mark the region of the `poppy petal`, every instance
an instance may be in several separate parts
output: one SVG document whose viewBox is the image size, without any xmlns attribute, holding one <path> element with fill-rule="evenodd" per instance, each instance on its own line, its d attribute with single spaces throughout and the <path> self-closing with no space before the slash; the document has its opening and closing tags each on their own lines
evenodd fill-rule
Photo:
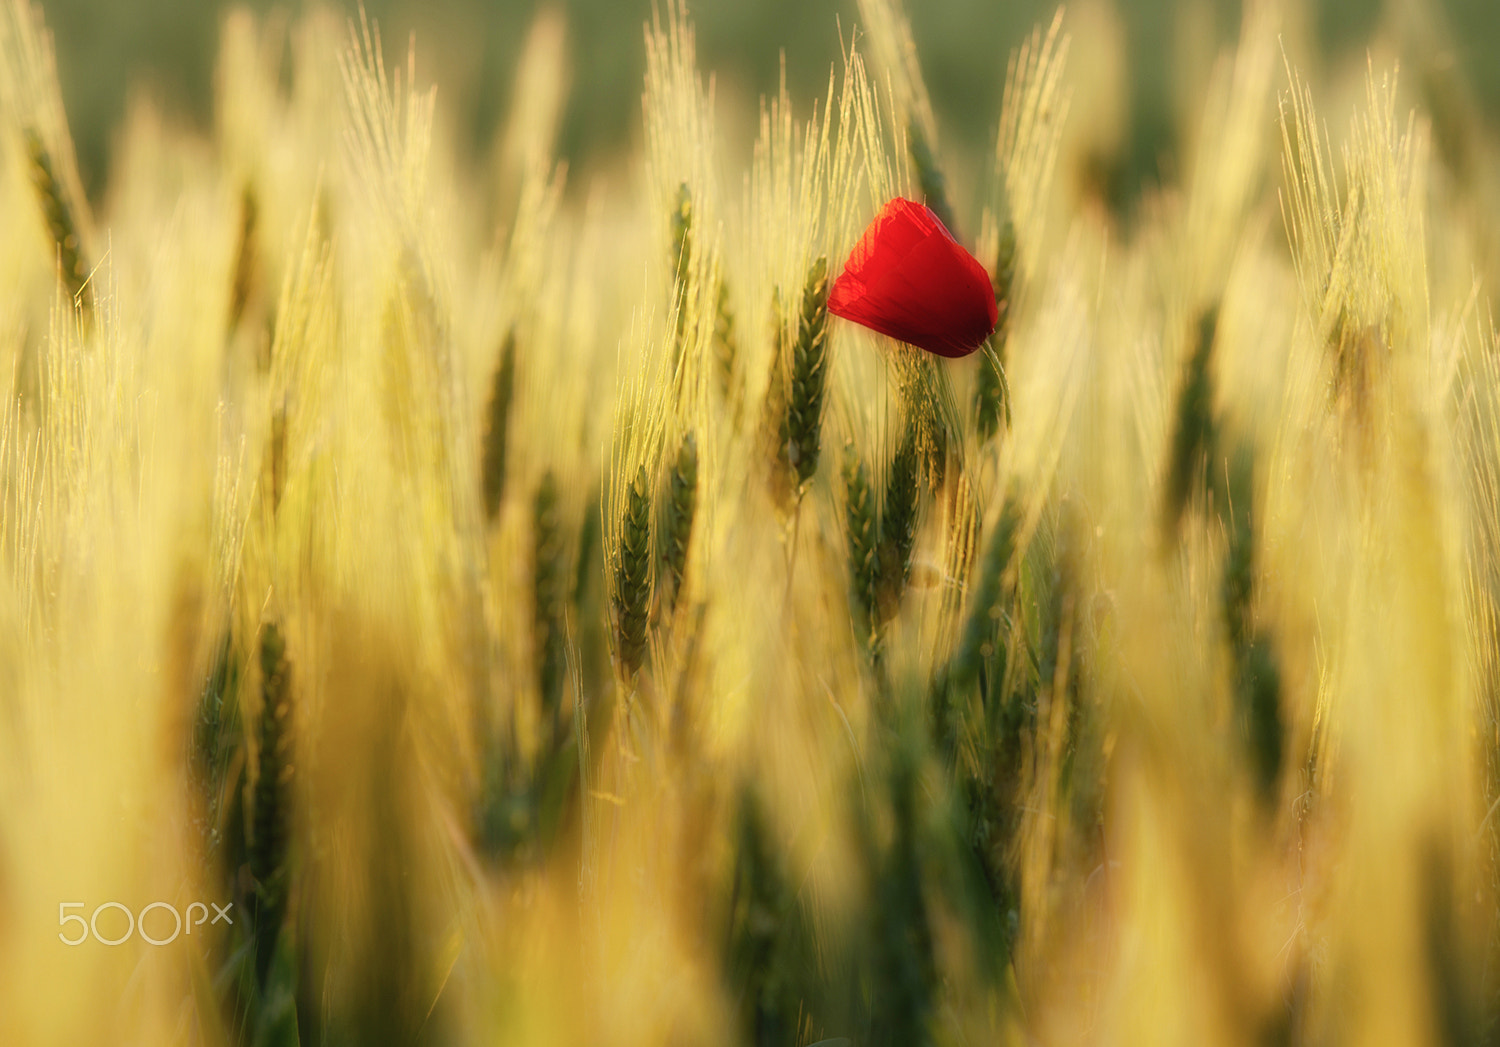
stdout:
<svg viewBox="0 0 1500 1047">
<path fill-rule="evenodd" d="M 998 322 L 998 310 L 989 276 L 981 264 L 960 245 L 927 206 L 899 197 L 887 203 L 858 241 L 828 297 L 828 311 L 907 343 L 944 357 L 960 357 L 976 351 Z"/>
</svg>

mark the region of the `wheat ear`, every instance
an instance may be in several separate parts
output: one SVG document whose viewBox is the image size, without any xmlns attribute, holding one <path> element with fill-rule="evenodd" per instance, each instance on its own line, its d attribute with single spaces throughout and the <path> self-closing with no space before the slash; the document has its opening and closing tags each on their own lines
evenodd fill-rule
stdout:
<svg viewBox="0 0 1500 1047">
<path fill-rule="evenodd" d="M 86 309 L 90 304 L 83 294 L 87 275 L 83 258 L 81 234 L 62 182 L 58 176 L 51 155 L 41 137 L 35 130 L 27 129 L 24 136 L 31 176 L 43 217 L 55 246 L 57 263 L 63 280 L 73 300 Z"/>
<path fill-rule="evenodd" d="M 628 491 L 620 531 L 621 538 L 614 568 L 615 584 L 612 596 L 616 660 L 622 677 L 627 680 L 633 679 L 643 662 L 647 646 L 650 607 L 653 592 L 649 487 L 645 465 L 639 467 Z"/>
<path fill-rule="evenodd" d="M 683 439 L 670 472 L 667 494 L 663 507 L 664 520 L 660 588 L 663 617 L 670 616 L 680 594 L 685 574 L 687 555 L 696 510 L 699 466 L 698 448 L 695 435 L 690 431 Z"/>
<path fill-rule="evenodd" d="M 816 472 L 819 456 L 823 406 L 827 379 L 826 352 L 828 277 L 826 257 L 819 257 L 810 268 L 804 286 L 798 318 L 797 336 L 792 345 L 784 412 L 781 417 L 777 453 L 790 502 L 798 501 Z"/>
<path fill-rule="evenodd" d="M 287 860 L 289 848 L 292 800 L 292 680 L 283 640 L 275 623 L 268 623 L 263 630 L 260 648 L 262 680 L 262 706 L 258 729 L 257 775 L 253 792 L 252 836 L 248 862 L 255 885 L 255 964 L 258 981 L 265 986 L 287 906 Z"/>
<path fill-rule="evenodd" d="M 512 329 L 505 339 L 493 377 L 487 416 L 482 458 L 482 483 L 483 497 L 487 518 L 492 522 L 498 513 L 503 497 L 506 475 L 507 436 L 510 411 L 513 398 L 516 339 Z"/>
</svg>

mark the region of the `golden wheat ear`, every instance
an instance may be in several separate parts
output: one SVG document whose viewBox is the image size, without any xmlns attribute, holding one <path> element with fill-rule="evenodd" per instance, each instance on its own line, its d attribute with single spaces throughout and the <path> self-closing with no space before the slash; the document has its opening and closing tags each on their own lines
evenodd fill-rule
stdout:
<svg viewBox="0 0 1500 1047">
<path fill-rule="evenodd" d="M 674 348 L 674 360 L 680 358 L 688 317 L 690 278 L 694 252 L 692 236 L 693 216 L 692 198 L 688 185 L 683 182 L 678 189 L 671 215 L 672 265 L 676 332 Z"/>
<path fill-rule="evenodd" d="M 0 5 L 0 127 L 17 136 L 49 245 L 54 272 L 73 304 L 86 317 L 92 315 L 94 302 L 90 287 L 89 233 L 92 227 L 88 204 L 79 176 L 70 132 L 61 94 L 52 37 L 44 21 L 41 5 L 24 0 L 8 0 Z"/>
<path fill-rule="evenodd" d="M 712 343 L 712 353 L 716 385 L 734 430 L 739 427 L 743 402 L 743 378 L 740 372 L 739 348 L 727 282 L 721 277 L 717 285 Z"/>
<path fill-rule="evenodd" d="M 32 182 L 44 221 L 55 249 L 58 272 L 70 296 L 80 307 L 89 308 L 92 304 L 84 294 L 87 273 L 83 255 L 82 235 L 66 190 L 59 176 L 52 156 L 38 132 L 29 128 L 23 134 Z"/>
</svg>

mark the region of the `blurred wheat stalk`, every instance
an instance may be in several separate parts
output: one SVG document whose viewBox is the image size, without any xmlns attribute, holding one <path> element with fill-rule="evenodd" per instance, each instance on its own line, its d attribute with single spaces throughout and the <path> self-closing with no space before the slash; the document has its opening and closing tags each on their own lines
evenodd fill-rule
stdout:
<svg viewBox="0 0 1500 1047">
<path fill-rule="evenodd" d="M 1153 191 L 1124 225 L 1104 206 L 1119 40 L 1107 7 L 1090 3 L 1036 31 L 1010 60 L 989 181 L 969 197 L 949 190 L 941 141 L 904 14 L 889 0 L 860 0 L 860 30 L 810 113 L 767 98 L 744 170 L 728 163 L 687 13 L 671 3 L 646 28 L 645 143 L 635 180 L 570 199 L 551 150 L 567 66 L 565 25 L 543 12 L 528 39 L 509 131 L 479 173 L 459 170 L 413 55 L 393 69 L 373 25 L 313 13 L 292 25 L 236 13 L 224 22 L 215 126 L 207 140 L 175 129 L 145 102 L 131 110 L 106 205 L 96 218 L 81 192 L 40 11 L 9 0 L 0 5 L 0 950 L 0 1043 L 79 1043 L 1484 1043 L 1500 1032 L 1500 371 L 1488 302 L 1497 254 L 1494 149 L 1449 78 L 1397 77 L 1384 49 L 1326 90 L 1354 115 L 1336 139 L 1297 69 L 1296 11 L 1247 2 L 1239 39 L 1194 89 L 1178 184 Z M 1002 321 L 982 353 L 950 364 L 829 317 L 827 287 L 869 217 L 894 194 L 926 199 L 990 267 Z M 237 914 L 165 945 L 58 942 L 58 906 L 215 902 Z"/>
</svg>

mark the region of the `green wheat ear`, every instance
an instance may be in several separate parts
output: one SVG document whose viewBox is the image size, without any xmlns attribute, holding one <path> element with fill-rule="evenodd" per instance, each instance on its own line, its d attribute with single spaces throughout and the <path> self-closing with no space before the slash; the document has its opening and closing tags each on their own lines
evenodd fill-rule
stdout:
<svg viewBox="0 0 1500 1047">
<path fill-rule="evenodd" d="M 878 559 L 879 568 L 878 612 L 881 622 L 894 618 L 910 575 L 911 561 L 917 531 L 919 508 L 919 472 L 922 464 L 920 426 L 915 417 L 908 417 L 901 441 L 890 463 L 880 517 Z"/>
<path fill-rule="evenodd" d="M 1016 244 L 1014 225 L 1008 220 L 1002 230 L 994 273 L 994 286 L 998 316 L 996 327 L 983 347 L 975 390 L 975 412 L 977 428 L 981 440 L 988 440 L 1003 428 L 1008 428 L 1011 417 L 1010 393 L 1005 364 L 1015 280 Z"/>
<path fill-rule="evenodd" d="M 889 796 L 892 837 L 885 848 L 866 840 L 866 863 L 873 873 L 870 931 L 873 988 L 871 1010 L 872 1044 L 891 1045 L 930 1043 L 928 1020 L 935 1006 L 939 983 L 932 924 L 924 889 L 923 855 L 927 853 L 923 829 L 922 791 L 916 755 L 909 743 L 890 756 L 884 783 Z"/>
<path fill-rule="evenodd" d="M 696 511 L 699 461 L 696 436 L 690 431 L 683 439 L 670 473 L 668 489 L 663 509 L 663 545 L 661 556 L 660 592 L 663 618 L 669 617 L 679 597 L 684 577 L 688 548 Z"/>
<path fill-rule="evenodd" d="M 1241 735 L 1262 807 L 1269 812 L 1274 806 L 1283 763 L 1284 729 L 1282 720 L 1281 675 L 1277 650 L 1270 636 L 1255 624 L 1253 611 L 1256 568 L 1254 460 L 1248 445 L 1241 444 L 1230 457 L 1227 478 L 1228 545 L 1224 558 L 1220 587 L 1221 611 L 1231 657 L 1233 686 Z"/>
<path fill-rule="evenodd" d="M 499 510 L 503 497 L 506 475 L 507 432 L 514 391 L 514 373 L 516 340 L 513 328 L 507 335 L 502 347 L 492 382 L 482 456 L 482 490 L 487 519 L 493 521 Z"/>
<path fill-rule="evenodd" d="M 1206 310 L 1198 323 L 1197 343 L 1185 366 L 1178 394 L 1167 471 L 1163 521 L 1168 540 L 1175 536 L 1183 515 L 1196 492 L 1204 483 L 1209 463 L 1214 457 L 1217 439 L 1213 405 L 1214 391 L 1211 364 L 1217 326 L 1217 308 Z"/>
<path fill-rule="evenodd" d="M 643 662 L 646 649 L 652 591 L 649 484 L 645 467 L 641 466 L 629 488 L 621 528 L 621 537 L 615 565 L 615 584 L 612 596 L 616 657 L 621 676 L 627 680 L 633 679 Z"/>
<path fill-rule="evenodd" d="M 568 572 L 564 530 L 561 524 L 558 489 L 554 474 L 549 470 L 542 476 L 533 504 L 533 619 L 536 669 L 544 715 L 555 731 L 566 677 L 566 615 L 571 579 Z"/>
<path fill-rule="evenodd" d="M 788 881 L 785 858 L 773 837 L 762 798 L 751 782 L 740 786 L 733 824 L 733 864 L 724 959 L 725 971 L 738 1003 L 738 1019 L 744 1043 L 803 1042 L 794 1032 L 796 1017 L 802 1005 L 795 983 L 784 973 L 795 953 L 796 895 Z"/>
<path fill-rule="evenodd" d="M 1482 973 L 1488 968 L 1475 949 L 1475 940 L 1467 923 L 1473 910 L 1464 903 L 1454 885 L 1465 882 L 1452 845 L 1440 834 L 1430 831 L 1420 843 L 1419 866 L 1420 871 L 1419 908 L 1424 975 L 1439 1031 L 1435 1042 L 1451 1044 L 1479 1044 L 1493 1041 L 1493 1006 L 1488 982 Z"/>
<path fill-rule="evenodd" d="M 272 413 L 270 438 L 266 450 L 266 493 L 269 499 L 269 507 L 273 519 L 278 513 L 285 487 L 286 475 L 286 404 L 279 404 Z"/>
<path fill-rule="evenodd" d="M 851 609 L 857 633 L 862 641 L 873 649 L 877 638 L 880 568 L 878 556 L 879 530 L 872 488 L 867 467 L 850 443 L 847 447 L 842 472 L 845 497 L 845 516 L 850 574 Z"/>
<path fill-rule="evenodd" d="M 287 905 L 287 865 L 291 824 L 293 760 L 292 704 L 293 696 L 291 673 L 278 627 L 269 622 L 263 630 L 260 648 L 262 707 L 258 728 L 257 776 L 252 796 L 252 816 L 249 866 L 255 885 L 254 906 L 255 965 L 258 981 L 264 986 L 270 970 Z"/>
<path fill-rule="evenodd" d="M 207 850 L 216 851 L 223 842 L 220 826 L 224 805 L 233 800 L 225 795 L 226 780 L 235 749 L 240 742 L 238 708 L 242 667 L 235 651 L 231 627 L 226 625 L 215 647 L 213 659 L 202 682 L 193 723 L 192 746 L 192 774 L 204 807 L 204 833 Z"/>
<path fill-rule="evenodd" d="M 928 208 L 932 210 L 947 229 L 956 237 L 954 217 L 947 195 L 946 180 L 938 166 L 930 145 L 919 124 L 913 122 L 908 124 L 907 131 L 908 147 L 918 181 L 918 187 Z"/>
<path fill-rule="evenodd" d="M 232 282 L 228 319 L 228 328 L 231 332 L 238 327 L 251 294 L 257 261 L 257 230 L 259 209 L 256 195 L 252 186 L 246 183 L 241 194 L 241 220 L 235 266 Z"/>
<path fill-rule="evenodd" d="M 797 503 L 815 474 L 819 457 L 823 406 L 827 380 L 826 351 L 828 278 L 826 257 L 819 257 L 810 268 L 804 286 L 798 319 L 797 336 L 792 346 L 784 409 L 781 416 L 776 452 L 782 481 L 777 493 L 784 505 Z"/>
<path fill-rule="evenodd" d="M 1003 505 L 1000 517 L 986 547 L 964 631 L 953 657 L 949 678 L 960 687 L 977 680 L 982 668 L 1000 653 L 1007 605 L 1006 597 L 1005 574 L 1014 555 L 1020 520 L 1019 506 L 1013 497 L 1008 497 Z"/>
<path fill-rule="evenodd" d="M 83 259 L 81 234 L 62 183 L 57 175 L 51 155 L 38 133 L 29 127 L 24 133 L 25 146 L 30 165 L 31 176 L 43 217 L 55 246 L 57 263 L 70 295 L 77 304 L 86 309 L 92 304 L 82 295 L 87 276 Z"/>
<path fill-rule="evenodd" d="M 997 303 L 997 324 L 992 336 L 996 345 L 1002 346 L 1008 338 L 1012 303 L 1014 294 L 1017 257 L 1017 245 L 1014 221 L 1007 220 L 1001 230 L 997 251 L 993 282 Z"/>
<path fill-rule="evenodd" d="M 1003 343 L 996 342 L 993 337 L 981 347 L 979 366 L 974 393 L 976 428 L 981 441 L 987 441 L 1010 424 L 1010 394 L 1003 356 Z"/>
</svg>

